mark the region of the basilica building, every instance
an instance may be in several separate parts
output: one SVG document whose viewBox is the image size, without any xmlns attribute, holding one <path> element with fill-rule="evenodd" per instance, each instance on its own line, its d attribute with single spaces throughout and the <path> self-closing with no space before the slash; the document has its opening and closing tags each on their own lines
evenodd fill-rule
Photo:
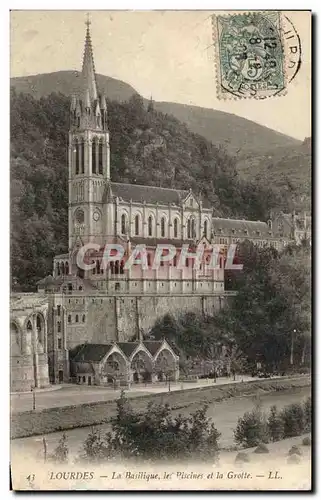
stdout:
<svg viewBox="0 0 321 500">
<path fill-rule="evenodd" d="M 71 97 L 68 145 L 68 191 L 69 195 L 68 216 L 68 253 L 54 257 L 52 274 L 38 282 L 38 294 L 13 294 L 11 304 L 11 388 L 15 391 L 65 382 L 104 384 L 114 380 L 125 383 L 143 380 L 154 381 L 163 379 L 165 371 L 161 362 L 171 366 L 170 377 L 177 380 L 179 373 L 178 356 L 164 338 L 162 342 L 145 339 L 156 319 L 167 313 L 178 314 L 188 311 L 199 311 L 205 314 L 211 314 L 222 307 L 232 292 L 224 290 L 224 266 L 227 246 L 249 239 L 259 246 L 271 245 L 280 250 L 291 242 L 311 237 L 311 219 L 306 216 L 275 214 L 267 222 L 218 218 L 209 203 L 192 191 L 112 182 L 110 164 L 110 134 L 106 96 L 100 94 L 97 85 L 89 22 L 87 23 L 81 79 L 81 92 Z M 137 245 L 144 245 L 147 253 L 147 266 L 136 265 L 126 268 L 126 264 Z M 103 265 L 102 258 L 106 244 L 119 245 L 123 248 L 122 256 Z M 213 244 L 219 244 L 222 248 L 217 267 L 209 270 L 208 265 Z M 172 258 L 162 260 L 156 269 L 153 265 L 156 250 L 159 245 L 164 245 L 162 256 L 166 258 L 167 247 L 171 246 Z M 204 251 L 202 261 L 195 267 L 193 253 L 200 244 Z M 87 248 L 85 269 L 80 266 L 77 257 L 83 247 Z M 183 255 L 184 266 L 178 266 Z"/>
</svg>

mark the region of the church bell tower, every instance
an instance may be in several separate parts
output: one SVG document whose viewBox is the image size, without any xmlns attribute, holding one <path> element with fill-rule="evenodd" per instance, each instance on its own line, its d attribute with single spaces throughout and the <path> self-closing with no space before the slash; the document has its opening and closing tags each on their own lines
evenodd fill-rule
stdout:
<svg viewBox="0 0 321 500">
<path fill-rule="evenodd" d="M 107 115 L 107 104 L 105 95 L 98 95 L 93 54 L 90 31 L 90 21 L 86 20 L 86 33 L 82 69 L 80 76 L 80 86 L 76 95 L 72 96 L 70 110 L 69 148 L 68 153 L 69 181 L 69 252 L 72 252 L 76 245 L 80 246 L 90 242 L 96 242 L 100 244 L 103 239 L 105 220 L 103 199 L 106 186 L 110 179 L 110 161 L 109 138 Z"/>
</svg>

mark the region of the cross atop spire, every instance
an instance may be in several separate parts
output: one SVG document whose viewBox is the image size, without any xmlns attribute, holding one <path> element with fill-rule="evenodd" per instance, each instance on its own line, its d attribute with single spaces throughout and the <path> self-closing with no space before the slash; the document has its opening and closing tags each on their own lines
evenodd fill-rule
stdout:
<svg viewBox="0 0 321 500">
<path fill-rule="evenodd" d="M 86 26 L 87 24 L 87 29 L 89 29 L 90 24 L 91 26 L 90 16 L 88 12 L 87 14 L 87 18 L 85 22 Z"/>
<path fill-rule="evenodd" d="M 86 26 L 87 26 L 86 30 L 85 45 L 84 51 L 82 71 L 83 83 L 83 94 L 87 96 L 89 91 L 89 97 L 91 102 L 95 99 L 97 99 L 97 89 L 95 71 L 94 61 L 92 47 L 90 29 L 91 22 L 89 18 L 89 14 L 87 14 L 87 18 L 85 22 Z"/>
</svg>

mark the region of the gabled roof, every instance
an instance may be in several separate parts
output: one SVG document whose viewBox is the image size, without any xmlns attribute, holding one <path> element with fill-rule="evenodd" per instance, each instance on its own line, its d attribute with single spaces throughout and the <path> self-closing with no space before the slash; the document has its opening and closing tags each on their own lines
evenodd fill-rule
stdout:
<svg viewBox="0 0 321 500">
<path fill-rule="evenodd" d="M 118 342 L 117 345 L 123 352 L 127 357 L 130 357 L 139 344 L 139 342 Z"/>
<path fill-rule="evenodd" d="M 127 184 L 111 182 L 110 184 L 112 193 L 115 197 L 121 198 L 125 201 L 129 202 L 130 200 L 134 202 L 143 203 L 143 202 L 155 204 L 157 203 L 162 204 L 174 204 L 179 206 L 189 193 L 189 190 L 179 190 L 161 187 L 137 185 L 133 184 Z"/>
<path fill-rule="evenodd" d="M 102 360 L 105 356 L 112 348 L 113 344 L 91 344 L 82 344 L 81 347 L 71 359 L 72 361 L 77 362 L 77 361 L 82 362 L 82 361 L 89 362 L 98 362 Z"/>
<path fill-rule="evenodd" d="M 164 341 L 143 341 L 143 344 L 152 355 L 153 357 L 162 345 Z"/>
<path fill-rule="evenodd" d="M 82 344 L 76 347 L 69 352 L 69 356 L 71 361 L 76 362 L 100 362 L 112 348 L 114 346 L 118 346 L 128 359 L 139 346 L 139 345 L 143 345 L 149 352 L 153 357 L 163 344 L 163 341 L 145 341 L 141 342 L 135 341 L 137 342 L 118 342 L 110 344 L 89 344 L 91 343 Z M 171 348 L 173 347 L 169 344 L 168 344 Z"/>
</svg>

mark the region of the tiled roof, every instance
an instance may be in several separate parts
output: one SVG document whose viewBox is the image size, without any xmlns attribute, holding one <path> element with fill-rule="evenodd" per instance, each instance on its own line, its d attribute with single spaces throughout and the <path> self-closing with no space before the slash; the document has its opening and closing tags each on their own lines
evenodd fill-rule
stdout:
<svg viewBox="0 0 321 500">
<path fill-rule="evenodd" d="M 157 203 L 162 204 L 170 204 L 181 205 L 182 200 L 186 198 L 189 192 L 188 190 L 180 190 L 151 186 L 147 186 L 131 184 L 116 183 L 112 182 L 111 185 L 112 194 L 128 202 L 131 200 L 134 202 L 144 203 L 143 202 L 155 204 Z"/>
<path fill-rule="evenodd" d="M 78 361 L 97 362 L 101 361 L 104 357 L 110 350 L 113 344 L 91 344 L 83 344 L 81 349 L 78 350 L 72 359 L 72 361 L 76 362 Z"/>
<path fill-rule="evenodd" d="M 212 222 L 215 235 L 226 234 L 238 236 L 244 236 L 246 235 L 259 237 L 264 235 L 268 236 L 270 231 L 267 223 L 259 221 L 247 221 L 245 220 L 233 219 L 213 218 L 213 222 Z M 222 232 L 219 230 L 222 229 Z"/>
<path fill-rule="evenodd" d="M 125 355 L 129 358 L 135 350 L 141 343 L 137 341 L 135 342 L 118 342 L 114 344 L 91 344 L 89 343 L 80 345 L 71 350 L 69 354 L 70 360 L 74 362 L 100 362 L 115 344 L 122 350 Z M 150 353 L 153 357 L 162 345 L 164 341 L 143 341 L 142 343 Z"/>
<path fill-rule="evenodd" d="M 153 357 L 162 345 L 164 343 L 161 341 L 144 341 L 143 344 L 152 355 Z"/>
<path fill-rule="evenodd" d="M 118 342 L 117 344 L 126 356 L 129 357 L 134 351 L 139 344 L 139 342 Z"/>
</svg>

